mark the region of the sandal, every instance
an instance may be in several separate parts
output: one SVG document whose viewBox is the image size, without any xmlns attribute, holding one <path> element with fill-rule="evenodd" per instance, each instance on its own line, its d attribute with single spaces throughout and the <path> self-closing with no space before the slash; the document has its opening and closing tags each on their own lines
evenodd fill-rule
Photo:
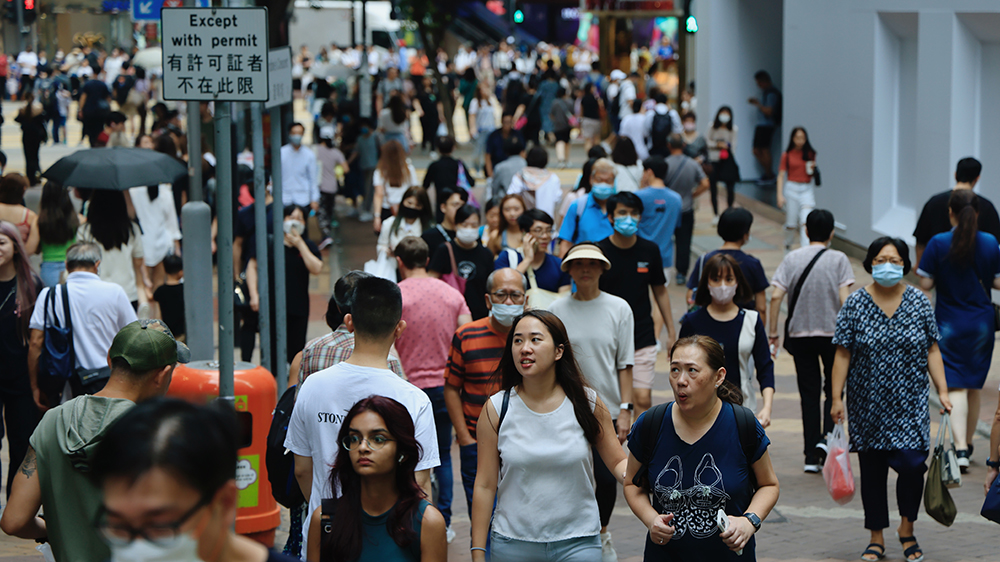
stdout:
<svg viewBox="0 0 1000 562">
<path fill-rule="evenodd" d="M 900 535 L 899 539 L 902 545 L 910 542 L 914 543 L 910 548 L 905 548 L 903 552 L 905 560 L 909 562 L 922 562 L 924 559 L 924 554 L 917 541 L 914 536 L 906 537 L 901 537 Z M 916 558 L 910 558 L 910 555 L 919 554 Z"/>
<path fill-rule="evenodd" d="M 872 555 L 876 556 L 875 561 L 882 560 L 885 556 L 885 546 L 881 544 L 876 543 L 872 543 L 867 546 L 865 551 L 861 554 L 861 560 L 868 562 L 875 562 L 869 559 L 863 557 L 867 555 Z M 877 547 L 881 549 L 881 552 L 873 549 L 872 547 Z"/>
</svg>

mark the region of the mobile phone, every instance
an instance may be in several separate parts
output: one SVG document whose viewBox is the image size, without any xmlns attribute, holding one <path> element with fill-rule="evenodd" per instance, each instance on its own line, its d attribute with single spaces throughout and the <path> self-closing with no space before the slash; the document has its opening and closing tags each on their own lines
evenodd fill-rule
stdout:
<svg viewBox="0 0 1000 562">
<path fill-rule="evenodd" d="M 717 513 L 717 523 L 720 533 L 721 533 L 727 530 L 729 525 L 729 519 L 726 513 L 720 508 Z M 741 556 L 743 552 L 743 548 L 737 551 L 737 555 Z"/>
</svg>

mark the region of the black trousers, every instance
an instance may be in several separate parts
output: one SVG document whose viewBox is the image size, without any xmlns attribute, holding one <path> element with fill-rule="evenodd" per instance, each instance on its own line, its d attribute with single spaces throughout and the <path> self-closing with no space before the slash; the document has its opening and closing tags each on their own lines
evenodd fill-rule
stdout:
<svg viewBox="0 0 1000 562">
<path fill-rule="evenodd" d="M 717 185 L 719 181 L 716 176 L 716 173 L 713 169 L 713 173 L 710 177 L 710 193 L 713 212 L 716 216 L 719 215 L 718 194 L 718 187 Z M 735 189 L 735 182 L 730 181 L 725 183 L 727 192 L 727 208 L 730 208 L 734 206 Z M 718 166 L 720 163 L 716 162 L 714 166 Z"/>
<path fill-rule="evenodd" d="M 439 123 L 438 119 L 426 119 L 420 119 L 422 134 L 421 148 L 424 149 L 427 145 L 433 151 L 437 149 L 437 131 Z"/>
<path fill-rule="evenodd" d="M 616 478 L 607 467 L 596 448 L 592 448 L 593 454 L 594 474 L 596 485 L 595 493 L 598 505 L 600 518 L 602 527 L 608 526 L 613 512 L 617 497 L 618 489 L 617 490 L 618 483 Z M 617 428 L 616 419 L 612 425 Z"/>
<path fill-rule="evenodd" d="M 830 415 L 832 388 L 832 371 L 836 349 L 831 337 L 804 337 L 793 338 L 795 351 L 794 361 L 799 392 L 803 426 L 804 454 L 808 456 L 814 453 L 816 445 L 823 436 L 832 431 L 834 423 Z M 821 388 L 823 394 L 822 411 L 820 400 Z"/>
<path fill-rule="evenodd" d="M 677 273 L 686 277 L 690 266 L 691 258 L 691 246 L 695 216 L 694 209 L 681 212 L 680 224 L 676 232 L 675 239 L 675 262 Z"/>
<path fill-rule="evenodd" d="M 0 425 L 0 440 L 6 434 L 9 447 L 9 461 L 8 474 L 6 480 L 6 497 L 9 499 L 15 474 L 23 462 L 29 443 L 29 439 L 36 427 L 41 416 L 34 402 L 30 388 L 19 390 L 0 388 L 0 412 L 3 416 L 4 425 Z M 28 374 L 25 369 L 24 376 L 26 382 Z"/>
<path fill-rule="evenodd" d="M 32 139 L 22 139 L 26 170 L 26 175 L 29 181 L 30 185 L 35 185 L 41 173 L 39 161 L 39 152 L 41 141 L 40 137 Z"/>
<path fill-rule="evenodd" d="M 923 494 L 924 474 L 927 470 L 925 463 L 929 452 L 914 450 L 871 450 L 858 452 L 861 486 L 861 493 L 865 516 L 865 528 L 871 530 L 880 530 L 889 527 L 887 491 L 888 470 L 890 467 L 897 472 L 896 493 L 899 514 L 912 522 L 917 520 L 919 509 Z"/>
</svg>

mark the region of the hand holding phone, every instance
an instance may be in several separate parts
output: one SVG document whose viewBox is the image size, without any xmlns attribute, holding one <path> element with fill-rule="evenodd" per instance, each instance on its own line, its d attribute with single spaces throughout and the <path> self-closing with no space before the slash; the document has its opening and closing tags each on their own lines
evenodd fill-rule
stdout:
<svg viewBox="0 0 1000 562">
<path fill-rule="evenodd" d="M 729 518 L 723 509 L 719 509 L 717 513 L 717 523 L 720 533 L 724 533 L 729 527 Z M 740 557 L 743 553 L 743 548 L 736 551 Z"/>
</svg>

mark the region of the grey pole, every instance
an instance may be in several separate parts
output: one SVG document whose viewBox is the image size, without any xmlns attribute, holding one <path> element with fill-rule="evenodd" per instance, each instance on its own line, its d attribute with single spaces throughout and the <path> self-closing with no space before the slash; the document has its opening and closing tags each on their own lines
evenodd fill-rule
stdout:
<svg viewBox="0 0 1000 562">
<path fill-rule="evenodd" d="M 204 201 L 202 178 L 202 153 L 201 130 L 200 103 L 196 101 L 187 101 L 187 145 L 189 172 L 189 201 Z M 192 0 L 188 0 L 189 4 L 193 4 Z"/>
<path fill-rule="evenodd" d="M 24 18 L 24 9 L 23 0 L 16 0 L 16 11 L 17 25 L 18 49 L 19 49 L 18 53 L 23 52 L 25 47 Z"/>
<path fill-rule="evenodd" d="M 362 81 L 359 90 L 359 113 L 362 118 L 368 118 L 372 117 L 372 84 L 371 75 L 368 69 L 367 16 L 366 0 L 361 1 L 362 9 L 361 40 L 363 47 L 361 62 Z"/>
<path fill-rule="evenodd" d="M 218 166 L 217 171 L 217 209 L 218 225 L 217 244 L 218 282 L 219 362 L 219 399 L 232 402 L 234 394 L 234 360 L 233 239 L 233 201 L 232 194 L 233 186 L 230 103 L 226 102 L 216 104 L 214 123 Z"/>
<path fill-rule="evenodd" d="M 267 370 L 272 370 L 270 332 L 271 334 L 270 300 L 268 266 L 266 199 L 266 181 L 265 176 L 262 113 L 262 102 L 251 102 L 251 112 L 252 146 L 254 162 L 254 202 L 257 273 L 259 300 L 258 319 L 261 363 Z M 279 230 L 275 230 L 274 235 L 277 240 Z M 277 213 L 277 207 L 273 207 L 273 213 Z"/>
<path fill-rule="evenodd" d="M 283 128 L 282 117 L 282 106 L 269 109 L 271 120 L 271 137 L 272 193 L 275 203 L 273 214 L 274 242 L 274 285 L 276 338 L 274 343 L 275 363 L 281 372 L 273 374 L 277 377 L 278 396 L 283 395 L 287 387 L 287 372 L 283 370 L 290 360 L 286 353 L 287 341 L 287 323 L 286 302 L 285 251 L 283 237 L 278 234 L 283 232 L 283 213 L 278 210 L 283 208 L 282 191 L 281 145 Z"/>
</svg>

